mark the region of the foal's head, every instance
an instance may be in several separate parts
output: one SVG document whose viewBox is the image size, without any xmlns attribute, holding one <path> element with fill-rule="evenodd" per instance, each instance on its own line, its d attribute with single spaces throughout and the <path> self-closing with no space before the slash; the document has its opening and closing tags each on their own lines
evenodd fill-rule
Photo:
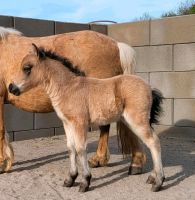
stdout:
<svg viewBox="0 0 195 200">
<path fill-rule="evenodd" d="M 9 85 L 9 92 L 17 96 L 18 96 L 22 93 L 31 89 L 32 88 L 36 87 L 39 83 L 43 81 L 43 73 L 40 73 L 41 70 L 46 70 L 46 68 L 42 68 L 48 63 L 44 62 L 48 59 L 56 60 L 57 61 L 64 65 L 67 69 L 76 75 L 80 76 L 84 76 L 85 74 L 76 67 L 74 67 L 72 63 L 66 58 L 64 58 L 50 51 L 47 51 L 42 48 L 38 48 L 34 43 L 33 46 L 33 52 L 25 56 L 22 61 L 20 68 L 15 72 L 14 76 L 14 80 Z"/>
<path fill-rule="evenodd" d="M 23 59 L 20 66 L 13 76 L 14 76 L 14 80 L 11 81 L 13 82 L 9 84 L 9 92 L 17 96 L 18 96 L 22 93 L 34 87 L 36 87 L 39 82 L 39 71 L 43 64 L 41 61 L 44 57 L 45 56 L 43 51 L 40 49 L 34 44 L 33 45 L 33 52 L 26 55 Z"/>
</svg>

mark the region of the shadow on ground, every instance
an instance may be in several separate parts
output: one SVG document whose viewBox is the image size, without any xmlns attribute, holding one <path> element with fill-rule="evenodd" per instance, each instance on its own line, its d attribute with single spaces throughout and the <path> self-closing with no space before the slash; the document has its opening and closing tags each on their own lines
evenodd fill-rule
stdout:
<svg viewBox="0 0 195 200">
<path fill-rule="evenodd" d="M 160 137 L 162 142 L 162 158 L 164 167 L 169 167 L 180 166 L 182 170 L 179 172 L 169 177 L 166 177 L 166 181 L 171 181 L 171 183 L 166 185 L 163 189 L 167 189 L 178 184 L 183 181 L 187 178 L 195 174 L 195 122 L 191 120 L 184 119 L 177 122 L 174 127 L 169 128 L 166 130 L 160 133 Z M 184 127 L 187 125 L 189 127 Z"/>
<path fill-rule="evenodd" d="M 169 188 L 178 184 L 187 178 L 195 174 L 195 132 L 193 137 L 188 137 L 188 133 L 187 128 L 183 127 L 179 127 L 184 124 L 189 124 L 193 127 L 195 127 L 195 122 L 188 120 L 181 120 L 174 125 L 178 127 L 175 127 L 171 127 L 160 133 L 161 142 L 162 146 L 162 158 L 164 167 L 169 167 L 180 166 L 182 170 L 169 177 L 166 177 L 166 181 L 172 183 L 166 184 L 163 188 L 164 190 Z M 32 170 L 40 167 L 46 164 L 54 162 L 63 160 L 68 158 L 68 153 L 64 151 L 59 153 L 49 155 L 34 159 L 14 163 L 14 169 L 10 172 L 17 172 L 25 170 Z M 121 161 L 113 162 L 111 160 L 107 167 L 113 167 L 121 165 L 120 169 L 111 172 L 97 178 L 94 178 L 93 181 L 110 177 L 114 177 L 110 180 L 107 180 L 100 184 L 91 188 L 91 191 L 97 187 L 102 187 L 117 181 L 127 176 L 128 166 L 129 160 L 123 160 L 121 155 Z M 117 137 L 112 135 L 109 139 L 110 154 L 115 155 L 119 155 L 120 153 L 117 146 Z M 144 167 L 144 172 L 149 172 L 152 168 L 152 162 L 151 157 L 149 151 L 145 148 L 147 155 L 147 161 Z M 95 152 L 97 145 L 97 141 L 88 143 L 88 153 Z M 176 136 L 178 131 L 179 137 Z M 22 166 L 27 164 L 29 166 Z M 191 131 L 195 130 L 195 129 L 191 129 Z M 114 176 L 118 174 L 115 178 Z"/>
</svg>

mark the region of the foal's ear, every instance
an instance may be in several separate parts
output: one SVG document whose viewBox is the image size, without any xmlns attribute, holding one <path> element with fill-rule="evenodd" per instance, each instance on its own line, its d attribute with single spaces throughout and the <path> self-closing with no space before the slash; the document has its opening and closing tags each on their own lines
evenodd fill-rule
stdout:
<svg viewBox="0 0 195 200">
<path fill-rule="evenodd" d="M 36 55 L 40 58 L 38 59 L 43 59 L 47 56 L 45 56 L 45 52 L 40 48 L 38 48 L 33 42 L 32 44 L 33 45 Z"/>
</svg>

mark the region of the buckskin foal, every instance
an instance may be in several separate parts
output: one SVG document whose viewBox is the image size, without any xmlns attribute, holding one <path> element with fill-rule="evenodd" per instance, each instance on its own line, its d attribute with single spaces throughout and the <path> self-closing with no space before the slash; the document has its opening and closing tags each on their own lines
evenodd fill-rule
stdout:
<svg viewBox="0 0 195 200">
<path fill-rule="evenodd" d="M 80 192 L 84 192 L 88 190 L 90 185 L 91 175 L 87 160 L 86 145 L 87 130 L 90 125 L 96 125 L 100 126 L 109 124 L 116 121 L 123 120 L 126 124 L 147 146 L 150 150 L 152 156 L 154 168 L 147 182 L 152 184 L 152 191 L 159 191 L 164 181 L 164 175 L 161 158 L 161 151 L 160 142 L 157 135 L 153 131 L 151 124 L 157 122 L 157 118 L 161 109 L 162 95 L 155 90 L 151 90 L 149 85 L 137 76 L 131 75 L 122 75 L 106 79 L 100 79 L 84 77 L 84 73 L 74 66 L 68 59 L 61 57 L 56 54 L 37 47 L 33 44 L 36 51 L 24 57 L 19 69 L 12 77 L 12 83 L 9 84 L 9 91 L 13 94 L 19 96 L 20 94 L 40 85 L 46 92 L 50 98 L 54 109 L 61 120 L 62 120 L 67 138 L 67 145 L 70 155 L 70 169 L 68 177 L 64 182 L 65 186 L 70 187 L 73 185 L 78 175 L 78 170 L 76 162 L 76 158 L 78 155 L 83 171 L 82 173 L 83 177 L 79 190 Z"/>
</svg>

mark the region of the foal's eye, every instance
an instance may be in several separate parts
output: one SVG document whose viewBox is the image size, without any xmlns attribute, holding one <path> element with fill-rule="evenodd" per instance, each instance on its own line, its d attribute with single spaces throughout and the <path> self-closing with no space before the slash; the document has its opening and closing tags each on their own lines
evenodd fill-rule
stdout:
<svg viewBox="0 0 195 200">
<path fill-rule="evenodd" d="M 23 68 L 23 70 L 26 75 L 30 75 L 32 67 L 32 65 L 25 65 Z"/>
</svg>

